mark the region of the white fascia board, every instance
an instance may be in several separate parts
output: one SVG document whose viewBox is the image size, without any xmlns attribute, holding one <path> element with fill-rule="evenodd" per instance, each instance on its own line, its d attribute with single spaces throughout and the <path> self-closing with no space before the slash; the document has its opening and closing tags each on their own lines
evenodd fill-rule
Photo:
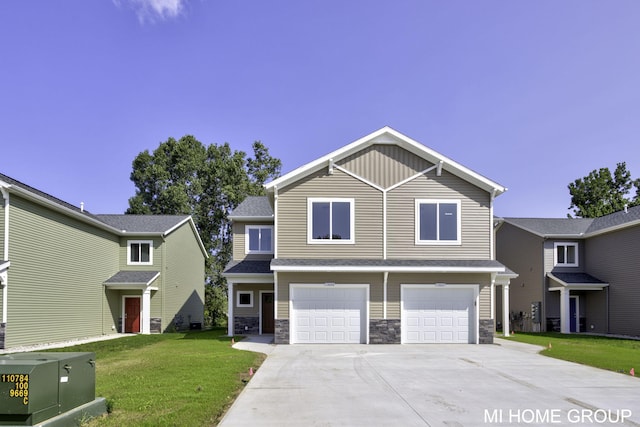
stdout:
<svg viewBox="0 0 640 427">
<path fill-rule="evenodd" d="M 574 234 L 548 234 L 540 233 L 532 229 L 510 221 L 507 219 L 502 218 L 501 221 L 503 223 L 507 223 L 515 227 L 532 234 L 541 238 L 548 239 L 581 239 L 585 237 L 584 233 Z M 502 225 L 500 223 L 500 228 Z"/>
<path fill-rule="evenodd" d="M 271 216 L 229 216 L 228 218 L 232 221 L 240 221 L 244 222 L 259 221 L 274 221 L 274 215 L 269 215 Z"/>
<path fill-rule="evenodd" d="M 6 262 L 0 263 L 0 271 L 8 269 L 10 266 L 10 261 L 4 261 Z"/>
<path fill-rule="evenodd" d="M 584 234 L 584 238 L 592 237 L 608 233 L 630 227 L 640 225 L 640 220 L 636 220 L 610 227 L 609 227 L 593 232 Z"/>
<path fill-rule="evenodd" d="M 226 278 L 230 281 L 235 284 L 240 283 L 274 283 L 274 274 L 266 274 L 262 273 L 258 274 L 240 273 L 222 273 L 222 276 Z"/>
<path fill-rule="evenodd" d="M 432 266 L 428 267 L 384 266 L 272 266 L 271 269 L 275 272 L 376 272 L 407 273 L 500 273 L 505 271 L 504 267 L 444 267 Z"/>
<path fill-rule="evenodd" d="M 449 172 L 478 186 L 489 192 L 493 192 L 497 196 L 505 192 L 507 188 L 471 170 L 399 132 L 386 126 L 318 159 L 300 167 L 265 185 L 266 190 L 270 191 L 276 186 L 281 188 L 309 174 L 314 171 L 327 166 L 330 160 L 337 161 L 369 146 L 375 144 L 382 144 L 397 145 L 435 164 L 443 163 L 443 168 Z"/>
</svg>

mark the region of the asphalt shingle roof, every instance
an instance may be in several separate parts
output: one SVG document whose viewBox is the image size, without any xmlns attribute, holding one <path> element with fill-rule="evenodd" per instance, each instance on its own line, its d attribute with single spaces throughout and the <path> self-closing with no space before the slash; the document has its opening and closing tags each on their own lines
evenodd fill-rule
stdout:
<svg viewBox="0 0 640 427">
<path fill-rule="evenodd" d="M 571 218 L 504 218 L 504 221 L 542 236 L 565 236 L 574 235 L 580 238 L 588 229 L 595 219 Z"/>
<path fill-rule="evenodd" d="M 598 218 L 595 218 L 586 233 L 591 233 L 603 230 L 612 227 L 618 226 L 630 222 L 640 220 L 640 206 L 635 206 L 627 209 L 627 212 L 623 211 L 618 212 Z"/>
<path fill-rule="evenodd" d="M 129 233 L 162 233 L 167 231 L 188 218 L 188 215 L 137 215 L 115 214 L 100 214 L 95 217 L 102 222 L 121 231 L 125 231 Z"/>
<path fill-rule="evenodd" d="M 234 209 L 230 216 L 231 218 L 236 217 L 271 217 L 275 214 L 267 196 L 249 196 Z"/>
<path fill-rule="evenodd" d="M 241 261 L 234 261 L 229 263 L 226 268 L 224 272 L 226 274 L 268 274 L 272 273 L 270 266 L 271 260 L 245 260 Z"/>
<path fill-rule="evenodd" d="M 570 284 L 606 284 L 606 283 L 586 273 L 561 273 L 553 272 L 552 275 L 563 282 Z"/>
<path fill-rule="evenodd" d="M 113 276 L 108 279 L 103 283 L 107 284 L 147 284 L 155 277 L 160 273 L 157 271 L 119 271 Z"/>
</svg>

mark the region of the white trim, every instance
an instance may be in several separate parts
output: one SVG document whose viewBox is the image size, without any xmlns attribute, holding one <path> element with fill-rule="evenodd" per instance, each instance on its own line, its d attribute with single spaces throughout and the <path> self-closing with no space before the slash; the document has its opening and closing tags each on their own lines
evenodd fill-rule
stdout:
<svg viewBox="0 0 640 427">
<path fill-rule="evenodd" d="M 127 265 L 153 265 L 153 254 L 154 244 L 153 240 L 127 240 Z M 149 262 L 143 262 L 141 261 L 135 262 L 131 260 L 131 244 L 140 244 L 138 245 L 149 244 Z"/>
<path fill-rule="evenodd" d="M 316 170 L 326 167 L 328 161 L 333 160 L 334 164 L 344 158 L 371 145 L 380 144 L 396 145 L 434 164 L 442 164 L 441 169 L 443 168 L 455 175 L 487 191 L 496 190 L 496 196 L 504 192 L 508 189 L 469 169 L 393 129 L 386 126 L 326 155 L 296 169 L 265 185 L 265 188 L 269 191 L 276 186 L 281 188 L 295 182 Z"/>
<path fill-rule="evenodd" d="M 415 244 L 421 246 L 426 245 L 461 246 L 461 219 L 462 215 L 461 208 L 461 199 L 415 199 L 415 226 L 414 230 L 415 234 Z M 436 229 L 437 236 L 436 240 L 420 240 L 420 214 L 419 210 L 421 205 L 429 205 L 434 203 L 436 207 L 437 222 Z M 442 204 L 456 204 L 456 234 L 457 240 L 440 240 L 440 211 L 439 206 Z"/>
<path fill-rule="evenodd" d="M 425 175 L 429 172 L 437 168 L 435 167 L 437 166 L 432 166 L 405 179 L 397 183 L 392 185 L 384 190 L 384 191 L 388 192 L 393 190 L 421 176 Z"/>
<path fill-rule="evenodd" d="M 121 319 L 122 317 L 121 333 L 125 333 L 126 327 L 125 328 L 126 320 L 125 316 L 126 314 L 126 299 L 140 299 L 140 330 L 136 333 L 142 333 L 143 328 L 142 315 L 143 306 L 142 301 L 142 295 L 122 295 L 122 312 Z M 131 332 L 134 333 L 136 332 Z"/>
<path fill-rule="evenodd" d="M 361 284 L 315 283 L 289 283 L 289 343 L 294 345 L 295 328 L 293 303 L 294 289 L 297 288 L 315 288 L 322 289 L 329 286 L 333 288 L 365 288 L 365 315 L 364 324 L 361 324 L 361 335 L 364 328 L 365 340 L 364 344 L 369 344 L 370 305 L 370 284 Z"/>
<path fill-rule="evenodd" d="M 279 228 L 279 222 L 277 217 L 275 214 L 278 210 L 278 197 L 279 199 L 278 191 L 277 187 L 274 187 L 274 217 L 273 219 L 274 223 L 274 237 L 273 235 L 274 243 L 273 241 L 274 249 L 274 258 L 277 258 L 278 254 L 278 240 L 277 240 Z"/>
<path fill-rule="evenodd" d="M 274 254 L 274 242 L 275 238 L 274 227 L 273 225 L 262 225 L 247 224 L 245 227 L 245 254 Z M 249 231 L 253 229 L 259 230 L 259 246 L 261 246 L 262 238 L 262 229 L 269 229 L 271 232 L 271 244 L 269 250 L 250 250 L 250 242 Z"/>
<path fill-rule="evenodd" d="M 278 317 L 278 281 L 277 274 L 278 273 L 274 272 L 273 277 L 273 282 L 274 302 L 274 321 L 279 318 Z M 274 327 L 275 329 L 275 324 Z"/>
<path fill-rule="evenodd" d="M 404 293 L 405 289 L 472 289 L 474 302 L 473 309 L 473 317 L 469 316 L 475 325 L 472 329 L 470 324 L 469 333 L 469 343 L 474 344 L 479 344 L 479 316 L 480 310 L 479 303 L 480 289 L 480 284 L 453 284 L 440 283 L 436 284 L 401 284 L 400 287 L 401 292 L 400 299 L 401 331 L 401 344 L 405 344 L 406 329 L 404 323 Z"/>
<path fill-rule="evenodd" d="M 442 266 L 417 266 L 413 267 L 403 266 L 399 266 L 395 267 L 391 266 L 326 266 L 319 265 L 311 266 L 272 266 L 271 269 L 275 272 L 386 272 L 384 271 L 397 273 L 399 272 L 414 273 L 414 272 L 423 273 L 501 273 L 505 271 L 505 267 L 464 267 Z"/>
<path fill-rule="evenodd" d="M 6 263 L 2 265 L 2 317 L 1 322 L 7 325 L 8 313 L 8 275 L 6 270 L 10 267 L 9 256 L 9 221 L 10 195 L 8 189 L 0 185 L 0 191 L 4 200 L 4 219 L 3 260 Z"/>
<path fill-rule="evenodd" d="M 390 272 L 386 271 L 383 274 L 383 319 L 387 319 L 387 310 L 388 290 L 388 277 L 389 273 Z"/>
<path fill-rule="evenodd" d="M 254 306 L 254 294 L 253 290 L 237 290 L 236 293 L 236 307 L 241 308 L 253 308 Z M 243 294 L 248 294 L 250 297 L 250 302 L 247 304 L 241 304 L 240 300 L 240 296 Z"/>
<path fill-rule="evenodd" d="M 228 319 L 228 336 L 233 337 L 234 335 L 234 303 L 233 294 L 234 282 L 228 282 L 228 311 L 227 315 Z"/>
<path fill-rule="evenodd" d="M 385 191 L 382 187 L 370 181 L 365 178 L 358 175 L 344 168 L 334 164 L 335 169 L 339 170 L 348 175 L 368 185 L 377 190 L 382 191 L 380 192 Z"/>
<path fill-rule="evenodd" d="M 563 267 L 579 267 L 579 242 L 554 242 L 554 266 Z M 557 257 L 558 246 L 565 246 L 565 262 L 567 257 L 567 247 L 572 246 L 575 248 L 575 263 L 559 263 Z"/>
<path fill-rule="evenodd" d="M 309 197 L 307 200 L 307 244 L 355 244 L 355 198 L 323 198 Z M 313 213 L 312 209 L 313 203 L 330 203 L 329 218 L 330 229 L 332 226 L 332 213 L 333 215 L 332 205 L 334 202 L 343 203 L 350 203 L 350 239 L 313 239 Z"/>
</svg>

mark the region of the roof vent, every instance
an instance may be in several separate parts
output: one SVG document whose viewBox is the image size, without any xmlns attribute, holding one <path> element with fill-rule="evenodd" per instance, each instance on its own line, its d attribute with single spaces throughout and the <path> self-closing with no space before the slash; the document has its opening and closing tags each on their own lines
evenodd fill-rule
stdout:
<svg viewBox="0 0 640 427">
<path fill-rule="evenodd" d="M 83 212 L 84 212 L 84 202 L 81 202 L 80 205 L 80 211 Z"/>
<path fill-rule="evenodd" d="M 624 212 L 627 213 L 628 213 L 628 206 L 626 203 L 624 206 Z"/>
</svg>

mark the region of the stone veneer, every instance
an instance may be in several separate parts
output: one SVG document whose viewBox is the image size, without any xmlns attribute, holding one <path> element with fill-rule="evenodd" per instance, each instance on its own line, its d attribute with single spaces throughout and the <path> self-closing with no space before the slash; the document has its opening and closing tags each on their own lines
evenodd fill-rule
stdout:
<svg viewBox="0 0 640 427">
<path fill-rule="evenodd" d="M 289 344 L 289 319 L 275 319 L 274 340 L 274 344 Z"/>
<path fill-rule="evenodd" d="M 401 344 L 401 319 L 371 319 L 369 323 L 369 340 L 370 344 Z"/>
<path fill-rule="evenodd" d="M 479 319 L 479 344 L 494 344 L 494 319 Z"/>
<path fill-rule="evenodd" d="M 5 337 L 6 327 L 6 323 L 0 323 L 0 349 L 4 349 L 5 347 Z"/>
<path fill-rule="evenodd" d="M 161 318 L 157 317 L 154 317 L 150 318 L 150 332 L 153 333 L 162 333 L 161 326 Z"/>
<path fill-rule="evenodd" d="M 259 334 L 259 317 L 252 317 L 234 316 L 234 334 L 240 335 L 247 334 L 247 335 L 254 334 Z"/>
</svg>

